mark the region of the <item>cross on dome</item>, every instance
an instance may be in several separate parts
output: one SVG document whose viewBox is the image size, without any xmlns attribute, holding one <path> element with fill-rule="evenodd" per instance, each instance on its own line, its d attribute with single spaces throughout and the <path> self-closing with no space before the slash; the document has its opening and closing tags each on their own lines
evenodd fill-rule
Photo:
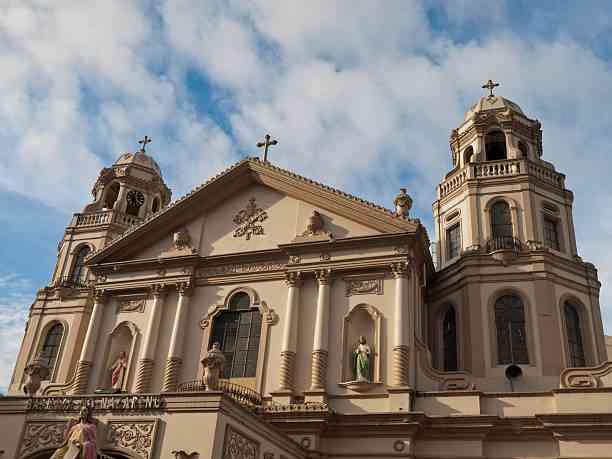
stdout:
<svg viewBox="0 0 612 459">
<path fill-rule="evenodd" d="M 144 139 L 143 139 L 137 142 L 142 145 L 141 150 L 144 154 L 146 147 L 147 144 L 152 142 L 152 139 L 145 135 Z"/>
<path fill-rule="evenodd" d="M 500 86 L 500 84 L 489 79 L 482 87 L 483 89 L 487 89 L 491 92 L 490 93 L 488 97 L 494 97 L 493 90 L 495 88 L 499 86 Z"/>
</svg>

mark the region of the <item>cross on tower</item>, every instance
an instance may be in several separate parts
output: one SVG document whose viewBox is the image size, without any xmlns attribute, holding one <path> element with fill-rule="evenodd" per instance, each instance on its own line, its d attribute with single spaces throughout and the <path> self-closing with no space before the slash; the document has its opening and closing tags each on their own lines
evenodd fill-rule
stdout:
<svg viewBox="0 0 612 459">
<path fill-rule="evenodd" d="M 273 146 L 278 144 L 277 140 L 271 140 L 271 135 L 267 134 L 266 133 L 264 142 L 258 142 L 257 145 L 258 148 L 264 148 L 264 162 L 268 162 L 267 161 L 268 150 L 270 146 Z"/>
<path fill-rule="evenodd" d="M 145 135 L 144 139 L 143 139 L 137 142 L 142 145 L 141 150 L 144 153 L 147 144 L 152 142 L 152 139 Z"/>
<path fill-rule="evenodd" d="M 485 83 L 482 87 L 483 89 L 487 89 L 491 92 L 490 93 L 488 97 L 494 97 L 493 90 L 496 87 L 500 86 L 500 84 L 489 79 L 486 84 Z"/>
</svg>

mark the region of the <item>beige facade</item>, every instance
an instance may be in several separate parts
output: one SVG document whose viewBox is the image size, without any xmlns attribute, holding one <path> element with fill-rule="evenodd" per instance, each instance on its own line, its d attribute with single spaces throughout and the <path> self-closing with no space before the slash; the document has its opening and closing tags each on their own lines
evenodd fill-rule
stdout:
<svg viewBox="0 0 612 459">
<path fill-rule="evenodd" d="M 82 405 L 91 406 L 98 423 L 98 450 L 106 456 L 140 459 L 187 456 L 257 459 L 327 457 L 608 457 L 612 441 L 612 365 L 601 319 L 597 270 L 578 256 L 572 217 L 572 193 L 565 189 L 564 176 L 543 160 L 540 124 L 524 115 L 517 105 L 499 96 L 482 97 L 450 137 L 454 169 L 441 181 L 433 208 L 436 236 L 431 257 L 429 236 L 420 221 L 407 215 L 412 201 L 400 192 L 391 211 L 253 158 L 244 159 L 173 203 L 158 166 L 144 151 L 124 155 L 101 174 L 93 189 L 94 201 L 68 225 L 51 283 L 37 293 L 8 394 L 0 400 L 0 448 L 6 458 L 46 458 L 63 442 L 63 427 Z M 225 373 L 219 390 L 206 390 L 201 362 L 216 341 L 225 355 Z"/>
</svg>

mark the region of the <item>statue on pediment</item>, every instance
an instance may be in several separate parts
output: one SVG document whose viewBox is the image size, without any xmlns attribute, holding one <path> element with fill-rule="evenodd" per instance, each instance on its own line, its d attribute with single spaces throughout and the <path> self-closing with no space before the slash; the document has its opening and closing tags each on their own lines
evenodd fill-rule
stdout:
<svg viewBox="0 0 612 459">
<path fill-rule="evenodd" d="M 396 210 L 395 212 L 396 216 L 404 218 L 408 218 L 410 209 L 411 209 L 413 202 L 411 197 L 407 193 L 405 188 L 400 188 L 400 193 L 395 197 L 394 201 L 394 205 Z"/>
<path fill-rule="evenodd" d="M 325 222 L 321 214 L 314 209 L 312 214 L 308 220 L 308 224 L 305 231 L 294 239 L 293 242 L 298 242 L 316 240 L 328 240 L 333 239 L 333 235 L 326 230 L 325 226 Z"/>
</svg>

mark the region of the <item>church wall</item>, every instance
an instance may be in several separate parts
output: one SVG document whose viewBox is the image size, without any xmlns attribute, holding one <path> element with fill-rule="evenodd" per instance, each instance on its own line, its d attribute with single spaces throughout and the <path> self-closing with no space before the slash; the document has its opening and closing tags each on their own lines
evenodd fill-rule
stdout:
<svg viewBox="0 0 612 459">
<path fill-rule="evenodd" d="M 559 455 L 558 443 L 551 438 L 547 440 L 536 440 L 532 439 L 528 441 L 496 441 L 492 440 L 483 442 L 483 456 L 491 459 L 496 458 L 534 457 L 540 457 L 544 458 L 555 457 Z"/>
<path fill-rule="evenodd" d="M 295 364 L 295 388 L 297 393 L 302 393 L 310 388 L 311 382 L 311 364 L 315 327 L 318 286 L 316 280 L 313 276 L 305 276 L 300 292 L 300 298 L 298 318 L 298 329 L 297 350 Z M 269 371 L 267 375 L 269 389 L 275 390 L 279 383 L 278 372 Z M 278 333 L 282 335 L 282 331 L 286 325 L 284 313 L 282 315 L 282 322 L 279 324 Z M 276 351 L 269 357 L 275 361 L 279 360 L 280 352 Z M 329 374 L 333 373 L 331 366 L 336 359 L 332 356 L 329 360 Z M 332 300 L 332 305 L 330 317 L 335 316 L 335 305 Z M 330 343 L 334 343 L 335 335 L 330 335 Z M 286 311 L 286 304 L 282 309 L 285 314 Z M 334 350 L 334 344 L 329 347 Z M 276 366 L 281 362 L 275 362 Z M 285 290 L 288 287 L 283 286 Z"/>
</svg>

